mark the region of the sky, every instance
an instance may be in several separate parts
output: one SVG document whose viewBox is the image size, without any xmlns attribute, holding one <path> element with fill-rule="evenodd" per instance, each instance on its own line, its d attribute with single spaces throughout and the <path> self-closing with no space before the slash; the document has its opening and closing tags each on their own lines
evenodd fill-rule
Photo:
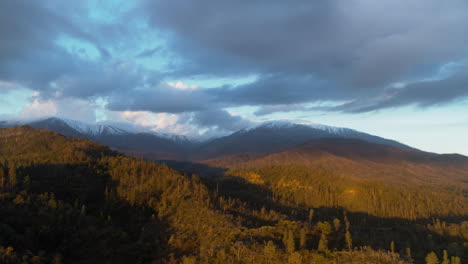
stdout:
<svg viewBox="0 0 468 264">
<path fill-rule="evenodd" d="M 168 0 L 91 0 L 71 1 L 49 0 L 39 1 L 17 0 L 2 0 L 0 6 L 0 119 L 30 120 L 53 116 L 63 117 L 90 123 L 99 122 L 117 123 L 157 131 L 204 137 L 224 135 L 262 121 L 285 119 L 295 122 L 309 122 L 350 128 L 395 140 L 423 150 L 441 153 L 468 153 L 468 2 L 464 0 L 382 0 L 321 0 L 313 1 L 251 0 L 247 1 L 203 0 L 172 1 Z"/>
</svg>

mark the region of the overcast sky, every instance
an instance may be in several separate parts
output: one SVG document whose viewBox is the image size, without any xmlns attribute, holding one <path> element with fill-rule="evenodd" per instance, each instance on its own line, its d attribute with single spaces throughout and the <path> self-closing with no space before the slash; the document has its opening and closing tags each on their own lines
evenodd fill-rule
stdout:
<svg viewBox="0 0 468 264">
<path fill-rule="evenodd" d="M 271 0 L 207 0 L 175 1 L 171 0 L 111 1 L 107 0 L 53 1 L 1 0 L 0 7 L 0 117 L 4 119 L 34 119 L 49 116 L 65 117 L 92 123 L 101 121 L 127 123 L 153 130 L 189 135 L 219 135 L 232 132 L 256 122 L 280 119 L 348 127 L 399 141 L 424 150 L 445 153 L 468 153 L 468 2 L 464 0 L 394 0 L 390 1 L 356 0 L 279 1 Z"/>
</svg>

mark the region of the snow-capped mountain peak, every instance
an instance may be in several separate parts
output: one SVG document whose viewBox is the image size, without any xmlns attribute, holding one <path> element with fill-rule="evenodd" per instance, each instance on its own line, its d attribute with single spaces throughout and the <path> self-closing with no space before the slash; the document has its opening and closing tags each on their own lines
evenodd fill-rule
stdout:
<svg viewBox="0 0 468 264">
<path fill-rule="evenodd" d="M 79 132 L 83 134 L 90 135 L 100 135 L 104 134 L 117 135 L 123 135 L 128 134 L 128 132 L 122 129 L 115 127 L 111 125 L 101 124 L 90 124 L 74 120 L 66 119 L 62 119 L 62 121 L 66 123 L 69 126 Z"/>
<path fill-rule="evenodd" d="M 175 134 L 168 133 L 164 133 L 153 131 L 150 132 L 150 134 L 163 138 L 173 141 L 180 144 L 189 143 L 200 143 L 200 141 L 194 138 L 188 136 Z"/>
<path fill-rule="evenodd" d="M 264 127 L 277 129 L 284 128 L 290 128 L 299 126 L 299 124 L 293 122 L 288 120 L 276 120 L 272 121 L 269 121 L 262 123 L 256 127 Z"/>
<path fill-rule="evenodd" d="M 340 135 L 345 134 L 351 132 L 358 132 L 351 129 L 320 124 L 307 122 L 308 123 L 298 122 L 294 122 L 290 120 L 274 120 L 272 121 L 267 121 L 250 127 L 242 130 L 241 132 L 247 132 L 256 129 L 261 128 L 276 129 L 274 130 L 282 129 L 305 128 L 310 128 L 319 130 L 335 135 Z"/>
</svg>

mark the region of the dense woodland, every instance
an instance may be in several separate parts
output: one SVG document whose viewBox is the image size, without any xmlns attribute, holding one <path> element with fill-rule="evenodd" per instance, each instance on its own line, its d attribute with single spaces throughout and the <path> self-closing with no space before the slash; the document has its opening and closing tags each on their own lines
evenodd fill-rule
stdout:
<svg viewBox="0 0 468 264">
<path fill-rule="evenodd" d="M 322 168 L 291 166 L 233 168 L 221 177 L 212 177 L 174 170 L 163 164 L 127 157 L 88 140 L 67 138 L 45 130 L 37 130 L 27 127 L 0 129 L 0 263 L 260 263 L 460 263 L 468 261 L 468 213 L 467 198 L 463 191 L 440 188 L 414 188 L 389 185 L 379 182 L 359 181 L 334 174 Z"/>
</svg>

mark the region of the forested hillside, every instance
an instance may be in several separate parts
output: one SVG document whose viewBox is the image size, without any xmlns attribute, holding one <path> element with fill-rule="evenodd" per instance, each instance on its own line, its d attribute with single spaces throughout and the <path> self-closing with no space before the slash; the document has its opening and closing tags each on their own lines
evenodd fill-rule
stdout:
<svg viewBox="0 0 468 264">
<path fill-rule="evenodd" d="M 456 190 L 398 188 L 374 182 L 362 182 L 334 174 L 322 168 L 276 167 L 256 167 L 232 168 L 225 177 L 211 179 L 188 173 L 181 173 L 164 165 L 124 156 L 105 147 L 84 139 L 72 139 L 44 130 L 36 130 L 29 127 L 0 129 L 0 263 L 299 263 L 434 263 L 435 258 L 444 263 L 461 263 L 466 260 L 468 230 L 466 198 Z"/>
</svg>

